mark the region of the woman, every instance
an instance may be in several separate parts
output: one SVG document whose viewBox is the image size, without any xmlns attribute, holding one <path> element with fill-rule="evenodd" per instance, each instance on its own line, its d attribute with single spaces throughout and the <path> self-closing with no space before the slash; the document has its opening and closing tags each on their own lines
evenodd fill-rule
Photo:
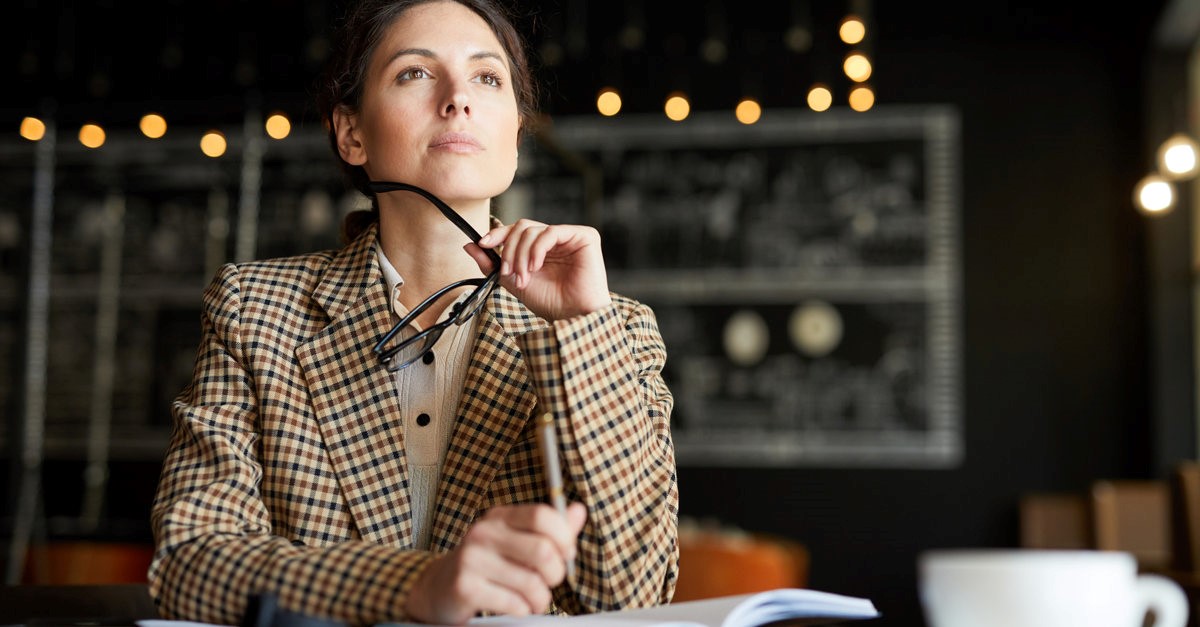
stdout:
<svg viewBox="0 0 1200 627">
<path fill-rule="evenodd" d="M 609 293 L 596 230 L 528 221 L 503 226 L 489 219 L 490 200 L 512 184 L 520 133 L 532 113 L 532 87 L 519 36 L 492 0 L 368 0 L 351 9 L 342 25 L 320 100 L 332 145 L 353 184 L 373 199 L 373 211 L 348 219 L 349 243 L 341 250 L 222 267 L 204 295 L 203 335 L 192 382 L 173 403 L 174 430 L 152 513 L 158 551 L 148 575 L 163 616 L 237 625 L 253 593 L 275 593 L 282 608 L 358 624 L 394 621 L 461 623 L 480 613 L 588 612 L 669 602 L 677 570 L 677 490 L 669 418 L 673 400 L 660 375 L 666 355 L 652 312 L 643 304 Z M 563 486 L 571 504 L 564 516 L 551 507 L 537 445 L 535 417 L 551 413 L 562 449 Z M 462 233 L 485 232 L 476 243 Z"/>
</svg>

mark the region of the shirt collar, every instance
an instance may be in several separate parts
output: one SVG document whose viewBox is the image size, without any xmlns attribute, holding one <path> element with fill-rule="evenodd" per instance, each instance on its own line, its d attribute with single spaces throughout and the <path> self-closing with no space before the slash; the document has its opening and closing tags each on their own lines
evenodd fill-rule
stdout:
<svg viewBox="0 0 1200 627">
<path fill-rule="evenodd" d="M 388 259 L 377 241 L 374 246 L 376 256 L 388 289 L 388 293 L 391 294 L 398 288 L 403 286 L 404 280 Z"/>
</svg>

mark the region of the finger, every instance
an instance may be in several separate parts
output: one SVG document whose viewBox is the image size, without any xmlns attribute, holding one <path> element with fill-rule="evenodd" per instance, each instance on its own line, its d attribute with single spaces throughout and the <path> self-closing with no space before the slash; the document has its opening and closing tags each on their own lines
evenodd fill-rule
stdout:
<svg viewBox="0 0 1200 627">
<path fill-rule="evenodd" d="M 479 610 L 517 616 L 545 612 L 552 597 L 540 574 L 525 567 L 520 563 L 507 558 L 493 547 L 472 545 L 462 547 L 462 568 L 464 573 L 473 573 L 476 578 L 470 587 L 465 587 L 463 596 Z"/>
<path fill-rule="evenodd" d="M 527 504 L 496 507 L 485 514 L 483 524 L 479 524 L 468 533 L 481 534 L 487 532 L 491 546 L 502 547 L 501 552 L 506 558 L 518 562 L 531 569 L 538 570 L 549 585 L 557 585 L 565 574 L 565 562 L 573 560 L 577 552 L 576 542 L 586 514 L 582 504 L 569 508 L 567 518 L 547 504 Z"/>
<path fill-rule="evenodd" d="M 529 273 L 537 272 L 543 267 L 545 259 L 554 248 L 570 240 L 570 230 L 563 227 L 548 225 L 540 231 L 532 243 L 530 249 L 528 268 Z"/>
<path fill-rule="evenodd" d="M 524 288 L 528 283 L 530 251 L 534 242 L 546 225 L 523 219 L 516 224 L 516 229 L 510 233 L 504 248 L 504 258 L 510 262 L 510 269 L 517 277 L 517 285 Z"/>
<path fill-rule="evenodd" d="M 493 509 L 489 514 L 494 513 L 505 521 L 508 526 L 521 531 L 546 535 L 559 539 L 564 543 L 571 540 L 568 526 L 562 514 L 547 503 L 532 503 L 528 504 L 510 505 Z"/>
<path fill-rule="evenodd" d="M 587 510 L 585 504 L 578 502 L 574 502 L 568 505 L 567 516 L 568 526 L 576 536 L 581 532 L 587 518 Z"/>
<path fill-rule="evenodd" d="M 493 249 L 503 245 L 513 225 L 503 225 L 494 228 L 482 235 L 478 245 L 484 248 Z"/>
<path fill-rule="evenodd" d="M 578 543 L 578 538 L 587 519 L 587 510 L 585 504 L 578 502 L 574 502 L 568 505 L 566 516 L 566 520 L 568 527 L 572 534 L 572 540 L 570 548 L 567 554 L 567 561 L 574 561 L 577 555 Z"/>
<path fill-rule="evenodd" d="M 463 248 L 477 263 L 480 269 L 485 275 L 491 273 L 495 268 L 495 263 L 490 255 L 479 245 L 475 243 L 468 243 Z"/>
<path fill-rule="evenodd" d="M 480 611 L 492 611 L 501 613 L 524 614 L 532 611 L 525 597 L 506 587 L 496 584 L 484 574 L 496 569 L 504 569 L 505 562 L 494 553 L 481 546 L 462 545 L 452 552 L 434 559 L 418 578 L 405 604 L 405 612 L 422 622 L 456 625 L 463 625 Z"/>
<path fill-rule="evenodd" d="M 480 248 L 494 250 L 505 245 L 514 225 L 504 225 L 495 228 L 482 235 L 478 244 Z M 501 249 L 498 253 L 501 259 L 500 273 L 502 277 L 507 277 L 511 272 L 512 267 L 508 258 Z"/>
<path fill-rule="evenodd" d="M 525 532 L 513 536 L 510 541 L 499 547 L 502 557 L 536 574 L 541 584 L 549 588 L 557 585 L 563 581 L 566 575 L 566 563 L 574 557 L 567 551 L 572 546 L 564 547 L 557 541 L 547 535 Z"/>
</svg>

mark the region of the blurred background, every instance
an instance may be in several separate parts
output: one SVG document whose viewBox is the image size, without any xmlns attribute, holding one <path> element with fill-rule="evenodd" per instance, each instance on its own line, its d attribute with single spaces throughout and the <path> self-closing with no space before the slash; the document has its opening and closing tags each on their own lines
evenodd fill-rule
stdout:
<svg viewBox="0 0 1200 627">
<path fill-rule="evenodd" d="M 1137 549 L 1146 569 L 1192 571 L 1179 468 L 1197 457 L 1194 183 L 1158 163 L 1166 139 L 1196 131 L 1193 46 L 1200 27 L 1200 2 L 1155 0 L 1103 8 L 1093 3 L 784 1 L 776 2 L 527 0 L 513 7 L 531 48 L 544 117 L 523 148 L 517 182 L 497 203 L 500 216 L 589 223 L 602 229 L 613 288 L 653 305 L 668 344 L 682 510 L 688 530 L 800 548 L 798 584 L 874 599 L 888 625 L 922 625 L 915 564 L 921 551 L 944 547 L 1082 546 Z M 341 3 L 289 0 L 50 3 L 16 0 L 1 42 L 7 62 L 0 161 L 0 409 L 4 417 L 4 557 L 8 584 L 142 578 L 150 537 L 148 512 L 169 428 L 169 403 L 188 381 L 198 339 L 200 294 L 218 263 L 336 247 L 339 216 L 362 202 L 342 184 L 312 104 L 312 86 Z M 1145 488 L 1133 512 L 1161 523 L 1129 540 L 1101 517 L 1121 487 Z M 53 548 L 114 549 L 81 567 Z M 850 15 L 865 27 L 861 39 L 838 32 Z M 1147 176 L 1156 184 L 1141 203 L 1134 196 Z"/>
</svg>

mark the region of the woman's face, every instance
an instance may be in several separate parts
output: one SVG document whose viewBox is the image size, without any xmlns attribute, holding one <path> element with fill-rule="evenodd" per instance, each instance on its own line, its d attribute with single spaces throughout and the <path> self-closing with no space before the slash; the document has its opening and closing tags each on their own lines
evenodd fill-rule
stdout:
<svg viewBox="0 0 1200 627">
<path fill-rule="evenodd" d="M 498 195 L 511 184 L 516 171 L 519 118 L 506 52 L 486 22 L 473 11 L 455 2 L 432 2 L 408 9 L 388 29 L 372 55 L 366 77 L 361 111 L 352 116 L 350 149 L 341 141 L 343 157 L 352 164 L 363 165 L 372 180 L 406 182 L 423 188 L 449 202 L 487 199 Z"/>
</svg>

